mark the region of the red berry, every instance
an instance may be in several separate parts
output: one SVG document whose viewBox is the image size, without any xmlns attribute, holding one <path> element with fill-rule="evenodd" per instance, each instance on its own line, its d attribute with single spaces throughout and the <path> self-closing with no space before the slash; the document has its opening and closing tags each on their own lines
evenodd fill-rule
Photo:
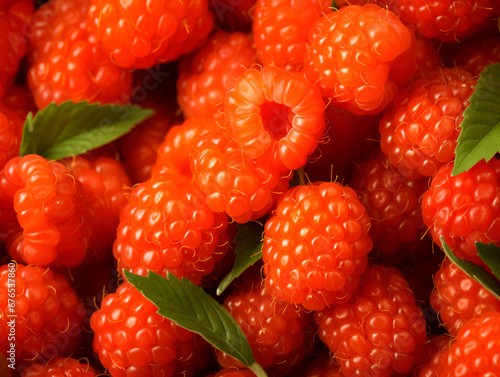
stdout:
<svg viewBox="0 0 500 377">
<path fill-rule="evenodd" d="M 93 344 L 93 350 L 98 356 L 101 363 L 112 377 L 147 376 L 193 376 L 209 363 L 210 349 L 207 343 L 199 336 L 178 326 L 173 322 L 157 313 L 157 307 L 147 299 L 129 283 L 125 282 L 118 287 L 117 292 L 108 295 L 102 300 L 101 308 L 91 315 L 90 326 L 94 333 Z"/>
<path fill-rule="evenodd" d="M 239 369 L 232 367 L 228 368 L 226 368 L 221 370 L 214 374 L 207 375 L 206 377 L 255 377 L 254 373 L 247 369 Z"/>
<path fill-rule="evenodd" d="M 85 256 L 87 248 L 87 243 L 90 233 L 85 217 L 86 208 L 82 194 L 82 187 L 61 162 L 49 161 L 38 155 L 28 155 L 23 157 L 15 157 L 11 159 L 0 173 L 0 209 L 1 213 L 0 228 L 1 240 L 5 242 L 12 257 L 27 264 L 46 265 L 75 266 L 81 263 Z"/>
<path fill-rule="evenodd" d="M 307 52 L 304 56 L 304 70 L 310 81 L 317 84 L 323 96 L 331 99 L 334 104 L 353 112 L 361 114 L 381 112 L 393 99 L 398 91 L 398 87 L 406 82 L 413 76 L 415 69 L 415 39 L 413 34 L 399 19 L 395 14 L 375 4 L 367 4 L 361 7 L 357 5 L 346 6 L 324 16 L 314 23 L 309 32 Z"/>
<path fill-rule="evenodd" d="M 418 37 L 420 38 L 416 38 L 416 70 L 412 80 L 414 80 L 426 78 L 432 73 L 439 70 L 444 65 L 443 58 L 439 50 L 439 45 L 433 40 L 422 37 Z M 470 70 L 466 69 L 467 71 L 471 72 Z"/>
<path fill-rule="evenodd" d="M 136 274 L 147 275 L 148 269 L 164 276 L 169 272 L 179 278 L 186 277 L 196 284 L 200 283 L 203 277 L 211 273 L 216 262 L 222 258 L 228 248 L 229 244 L 225 229 L 227 225 L 227 216 L 223 214 L 216 214 L 205 204 L 205 195 L 197 188 L 191 185 L 191 180 L 178 174 L 160 174 L 154 176 L 149 180 L 134 187 L 130 195 L 129 203 L 122 209 L 113 251 L 115 258 L 118 262 L 120 272 L 124 268 Z"/>
<path fill-rule="evenodd" d="M 477 82 L 468 72 L 454 68 L 436 70 L 425 79 L 416 81 L 409 91 L 402 91 L 395 99 L 391 107 L 386 112 L 380 123 L 379 130 L 381 137 L 381 149 L 389 156 L 391 163 L 397 167 L 405 176 L 415 177 L 419 174 L 431 178 L 437 171 L 441 165 L 454 159 L 456 145 L 464 110 L 469 104 L 469 98 L 474 91 Z"/>
<path fill-rule="evenodd" d="M 430 297 L 430 302 L 434 310 L 438 313 L 442 323 L 447 330 L 455 337 L 459 331 L 471 318 L 476 318 L 489 311 L 496 311 L 500 312 L 500 301 L 478 282 L 466 274 L 463 270 L 446 258 L 441 265 L 440 269 L 436 273 L 434 277 L 435 287 Z"/>
<path fill-rule="evenodd" d="M 373 245 L 369 234 L 370 220 L 363 205 L 359 201 L 357 194 L 350 188 L 335 182 L 318 182 L 311 185 L 293 187 L 280 198 L 276 209 L 265 225 L 265 236 L 262 250 L 263 254 L 265 280 L 267 289 L 275 298 L 293 304 L 300 305 L 309 310 L 320 310 L 333 303 L 340 303 L 348 300 L 367 264 L 367 255 Z"/>
<path fill-rule="evenodd" d="M 222 118 L 222 107 L 226 91 L 233 85 L 241 74 L 255 63 L 255 51 L 250 38 L 245 34 L 240 32 L 230 33 L 221 31 L 216 33 L 195 53 L 181 60 L 179 64 L 179 76 L 177 82 L 177 96 L 178 102 L 186 118 L 197 116 L 218 119 Z"/>
<path fill-rule="evenodd" d="M 21 127 L 18 127 L 16 123 L 8 118 L 3 111 L 0 111 L 0 170 L 3 169 L 7 162 L 12 158 L 17 155 L 19 151 L 20 139 L 17 130 Z"/>
<path fill-rule="evenodd" d="M 292 71 L 299 70 L 303 65 L 303 57 L 306 52 L 307 32 L 315 21 L 323 15 L 331 12 L 331 1 L 325 0 L 306 0 L 298 1 L 288 0 L 284 1 L 258 0 L 253 13 L 253 37 L 256 47 L 258 60 L 263 66 L 272 65 Z"/>
<path fill-rule="evenodd" d="M 259 158 L 268 152 L 272 154 L 273 161 L 280 170 L 297 169 L 305 165 L 308 156 L 316 150 L 318 141 L 323 135 L 325 129 L 324 110 L 325 105 L 317 87 L 309 82 L 302 73 L 290 72 L 274 66 L 266 66 L 260 71 L 253 69 L 249 69 L 240 76 L 234 86 L 226 92 L 224 111 L 225 117 L 224 126 L 231 137 L 236 140 L 243 153 L 251 158 Z"/>
<path fill-rule="evenodd" d="M 275 300 L 262 283 L 259 270 L 252 270 L 253 275 L 247 275 L 243 283 L 236 288 L 231 293 L 224 301 L 224 307 L 233 317 L 242 329 L 251 347 L 257 363 L 268 370 L 274 376 L 285 376 L 293 366 L 298 365 L 308 354 L 312 349 L 315 332 L 311 315 L 305 311 L 296 308 L 284 302 Z M 245 367 L 228 355 L 220 351 L 216 351 L 217 359 L 221 366 L 227 368 L 234 366 L 239 367 Z"/>
<path fill-rule="evenodd" d="M 369 376 L 373 377 L 390 376 L 394 372 L 407 374 L 421 357 L 422 348 L 426 341 L 427 334 L 425 317 L 415 302 L 414 295 L 400 271 L 390 265 L 369 265 L 363 275 L 359 287 L 348 302 L 335 307 L 327 308 L 315 314 L 315 319 L 319 326 L 319 337 L 330 349 L 331 353 L 340 365 L 343 373 L 347 376 Z"/>
<path fill-rule="evenodd" d="M 89 377 L 96 377 L 98 374 L 89 364 L 71 357 L 55 357 L 47 362 L 46 364 L 39 364 L 33 365 L 23 371 L 20 377 L 54 377 L 58 376 Z"/>
<path fill-rule="evenodd" d="M 485 38 L 481 34 L 469 40 L 465 43 L 461 43 L 459 48 L 457 48 L 452 57 L 453 64 L 469 72 L 474 76 L 478 76 L 486 67 L 492 64 L 500 62 L 500 39 L 497 34 L 495 37 Z"/>
<path fill-rule="evenodd" d="M 54 356 L 75 351 L 81 339 L 83 322 L 85 310 L 74 290 L 63 276 L 53 272 L 50 268 L 44 268 L 36 266 L 27 266 L 11 262 L 0 267 L 0 352 L 6 356 L 12 341 L 8 337 L 11 326 L 7 324 L 14 320 L 15 326 L 15 337 L 14 342 L 16 364 L 20 368 L 36 363 L 45 363 Z M 11 299 L 12 284 L 15 284 L 15 298 Z M 15 314 L 15 319 L 8 315 Z"/>
<path fill-rule="evenodd" d="M 436 243 L 441 246 L 440 236 L 444 237 L 446 243 L 458 257 L 472 261 L 478 264 L 483 263 L 479 257 L 474 242 L 493 243 L 500 247 L 500 159 L 494 158 L 487 163 L 482 160 L 467 171 L 452 177 L 453 163 L 444 164 L 431 180 L 430 187 L 424 194 L 422 198 L 422 212 L 424 221 Z"/>
<path fill-rule="evenodd" d="M 253 13 L 255 6 L 256 0 L 209 0 L 210 4 L 210 9 L 213 16 L 216 27 L 218 27 L 223 30 L 232 32 L 237 31 L 246 32 L 250 32 L 252 28 Z"/>
<path fill-rule="evenodd" d="M 120 67 L 129 68 L 147 68 L 161 62 L 172 61 L 202 45 L 205 41 L 213 26 L 213 22 L 208 9 L 208 0 L 165 1 L 161 0 L 127 2 L 116 0 L 91 0 L 91 5 L 89 19 L 91 25 L 102 43 L 104 51 L 114 63 Z"/>
<path fill-rule="evenodd" d="M 87 22 L 87 16 L 90 0 L 51 0 L 38 8 L 34 16 L 33 31 L 30 41 L 32 52 L 32 64 L 28 73 L 28 83 L 34 95 L 37 106 L 42 109 L 52 102 L 59 104 L 68 100 L 76 102 L 84 100 L 95 102 L 109 103 L 113 102 L 126 103 L 130 97 L 132 78 L 130 71 L 115 66 L 103 51 L 100 43 L 96 42 Z"/>
</svg>

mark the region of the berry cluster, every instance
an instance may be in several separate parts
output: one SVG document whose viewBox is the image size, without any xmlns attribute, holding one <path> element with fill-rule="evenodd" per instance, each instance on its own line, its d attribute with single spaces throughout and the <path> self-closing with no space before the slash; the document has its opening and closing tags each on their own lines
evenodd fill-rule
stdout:
<svg viewBox="0 0 500 377">
<path fill-rule="evenodd" d="M 13 377 L 97 376 L 126 377 L 250 377 L 260 373 L 270 376 L 392 377 L 500 376 L 500 303 L 495 292 L 467 274 L 441 252 L 443 238 L 455 256 L 495 274 L 478 252 L 477 242 L 500 248 L 500 155 L 479 161 L 462 174 L 453 174 L 462 127 L 484 68 L 500 62 L 500 2 L 493 0 L 337 0 L 334 8 L 325 0 L 185 0 L 181 1 L 65 0 L 0 0 L 0 49 L 4 58 L 0 73 L 0 347 Z M 248 365 L 195 332 L 170 319 L 136 287 L 130 273 L 144 279 L 151 272 L 189 284 L 216 300 L 241 329 L 260 368 Z M 134 109 L 153 109 L 151 117 L 105 142 L 88 139 L 87 124 L 71 138 L 66 127 L 55 133 L 48 122 L 96 121 L 89 114 L 76 112 L 82 105 L 121 113 L 117 122 L 122 126 L 133 118 Z M 98 124 L 100 137 L 116 131 L 105 116 Z M 51 115 L 66 105 L 69 111 L 55 120 Z M 70 150 L 58 159 L 51 153 Z M 73 148 L 86 144 L 85 153 Z"/>
</svg>

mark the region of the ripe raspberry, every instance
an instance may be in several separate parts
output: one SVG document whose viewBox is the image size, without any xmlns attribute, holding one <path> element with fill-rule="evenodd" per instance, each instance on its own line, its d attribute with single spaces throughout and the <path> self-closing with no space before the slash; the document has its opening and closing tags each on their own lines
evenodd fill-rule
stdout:
<svg viewBox="0 0 500 377">
<path fill-rule="evenodd" d="M 190 165 L 195 183 L 206 195 L 206 202 L 209 208 L 217 213 L 225 212 L 235 221 L 239 223 L 245 223 L 249 221 L 258 219 L 269 212 L 279 197 L 289 186 L 289 182 L 293 175 L 291 171 L 278 171 L 273 165 L 273 157 L 270 152 L 258 159 L 251 159 L 243 154 L 240 147 L 236 141 L 231 139 L 223 130 L 219 129 L 199 135 L 197 143 L 190 155 Z"/>
<path fill-rule="evenodd" d="M 199 370 L 206 366 L 210 359 L 210 349 L 205 341 L 197 335 L 178 326 L 173 322 L 157 313 L 157 307 L 147 299 L 129 283 L 124 282 L 117 289 L 116 293 L 109 294 L 102 301 L 101 308 L 92 314 L 90 322 L 91 328 L 94 332 L 93 349 L 98 356 L 100 361 L 112 377 L 139 376 L 192 376 Z"/>
<path fill-rule="evenodd" d="M 0 2 L 0 51 L 2 51 L 2 65 L 0 69 L 0 98 L 5 96 L 15 79 L 22 59 L 27 51 L 27 42 L 25 37 L 34 12 L 34 2 L 31 0 L 19 0 L 17 1 L 4 1 Z"/>
<path fill-rule="evenodd" d="M 45 364 L 35 364 L 26 369 L 22 372 L 21 377 L 54 377 L 58 376 L 91 377 L 97 376 L 99 374 L 89 364 L 71 357 L 57 357 L 50 360 Z"/>
<path fill-rule="evenodd" d="M 311 371 L 307 375 L 307 377 L 344 377 L 346 376 L 342 373 L 340 365 L 336 364 L 333 359 L 330 358 L 330 354 L 326 357 L 319 356 L 319 360 L 314 360 L 312 363 L 314 366 Z"/>
<path fill-rule="evenodd" d="M 427 190 L 428 183 L 426 178 L 412 180 L 406 179 L 397 172 L 390 163 L 389 159 L 378 147 L 369 160 L 360 164 L 353 178 L 348 184 L 357 192 L 361 201 L 366 207 L 371 220 L 371 225 L 369 233 L 373 241 L 373 250 L 380 258 L 388 257 L 392 259 L 407 252 L 416 251 L 421 246 L 423 237 L 426 231 L 423 220 L 420 199 L 421 195 Z"/>
<path fill-rule="evenodd" d="M 324 111 L 325 105 L 317 87 L 307 81 L 303 74 L 295 72 L 289 72 L 275 66 L 266 66 L 260 71 L 251 68 L 243 73 L 232 88 L 227 91 L 224 105 L 225 121 L 224 126 L 231 137 L 237 141 L 244 154 L 251 158 L 259 158 L 269 151 L 273 155 L 272 159 L 280 170 L 297 169 L 305 165 L 308 156 L 316 150 L 318 141 L 323 135 L 325 128 Z"/>
<path fill-rule="evenodd" d="M 456 265 L 446 258 L 441 265 L 434 278 L 435 284 L 435 288 L 431 294 L 430 301 L 433 308 L 437 312 L 445 328 L 449 331 L 451 335 L 456 336 L 459 330 L 463 327 L 466 322 L 472 318 L 476 318 L 489 311 L 500 311 L 500 301 L 490 293 L 479 283 L 467 275 Z"/>
<path fill-rule="evenodd" d="M 393 0 L 391 9 L 399 15 L 402 21 L 406 24 L 416 28 L 424 37 L 436 39 L 449 43 L 457 42 L 464 37 L 478 31 L 488 23 L 493 18 L 500 8 L 500 4 L 494 0 L 469 0 L 465 1 L 459 0 L 437 1 L 429 3 L 427 0 Z"/>
<path fill-rule="evenodd" d="M 298 1 L 290 0 L 284 1 L 258 0 L 253 15 L 253 37 L 256 47 L 258 60 L 263 66 L 272 65 L 291 71 L 299 70 L 303 64 L 303 57 L 306 52 L 307 32 L 311 27 L 322 15 L 330 13 L 331 1 L 325 0 L 316 0 Z"/>
<path fill-rule="evenodd" d="M 7 162 L 12 158 L 17 155 L 19 151 L 20 139 L 15 125 L 10 122 L 4 112 L 0 111 L 0 170 L 3 169 Z"/>
<path fill-rule="evenodd" d="M 240 0 L 236 1 L 232 0 L 210 0 L 210 9 L 214 19 L 215 26 L 223 30 L 231 32 L 239 31 L 248 33 L 251 32 L 253 19 L 253 14 L 256 4 L 256 0 Z"/>
<path fill-rule="evenodd" d="M 474 76 L 478 76 L 486 67 L 492 64 L 500 62 L 500 40 L 498 36 L 485 39 L 477 37 L 472 39 L 466 43 L 460 43 L 460 49 L 456 50 L 452 57 L 453 64 L 469 72 Z"/>
<path fill-rule="evenodd" d="M 154 0 L 146 2 L 127 2 L 115 0 L 91 0 L 91 5 L 89 19 L 90 23 L 102 42 L 104 51 L 114 63 L 120 67 L 141 69 L 151 67 L 160 62 L 172 61 L 202 45 L 213 27 L 213 22 L 208 9 L 208 0 L 193 0 L 166 2 L 161 0 Z"/>
<path fill-rule="evenodd" d="M 227 225 L 227 216 L 223 214 L 214 214 L 205 203 L 205 196 L 198 188 L 191 186 L 191 180 L 178 174 L 162 174 L 134 187 L 130 196 L 129 202 L 122 210 L 113 251 L 114 256 L 118 263 L 120 271 L 124 268 L 136 274 L 147 275 L 147 270 L 151 270 L 165 276 L 169 271 L 178 278 L 186 277 L 196 284 L 200 283 L 203 277 L 212 272 L 215 262 L 221 259 L 228 248 L 229 244 L 225 229 Z"/>
<path fill-rule="evenodd" d="M 413 76 L 415 69 L 415 36 L 399 19 L 395 14 L 375 4 L 367 4 L 361 7 L 357 5 L 346 6 L 319 19 L 309 31 L 307 52 L 304 57 L 304 71 L 311 82 L 317 83 L 323 96 L 330 98 L 334 104 L 358 114 L 379 113 L 391 102 L 398 92 L 398 87 L 406 82 Z"/>
<path fill-rule="evenodd" d="M 423 348 L 424 350 L 421 363 L 417 368 L 415 368 L 411 375 L 413 377 L 438 377 L 436 373 L 436 368 L 445 352 L 449 347 L 450 343 L 452 339 L 449 335 L 434 335 L 430 334 L 428 340 L 428 341 Z"/>
<path fill-rule="evenodd" d="M 68 158 L 65 163 L 69 171 L 82 185 L 82 194 L 84 198 L 87 210 L 85 214 L 85 219 L 89 225 L 91 233 L 88 243 L 88 249 L 85 260 L 89 261 L 102 260 L 111 254 L 113 243 L 116 237 L 116 231 L 119 221 L 120 210 L 127 204 L 132 184 L 121 162 L 109 156 L 104 155 L 98 156 L 96 152 L 95 155 L 90 154 L 77 156 L 73 158 Z"/>
<path fill-rule="evenodd" d="M 340 303 L 348 300 L 367 264 L 367 255 L 373 245 L 369 234 L 370 220 L 363 205 L 359 201 L 357 194 L 350 188 L 335 182 L 318 182 L 311 185 L 293 187 L 282 196 L 272 217 L 265 223 L 265 236 L 262 250 L 266 288 L 276 299 L 303 306 L 309 310 L 320 310 L 333 303 Z"/>
<path fill-rule="evenodd" d="M 49 269 L 36 266 L 27 266 L 11 262 L 0 267 L 0 350 L 3 355 L 7 354 L 11 342 L 8 337 L 10 328 L 7 324 L 11 319 L 8 314 L 15 314 L 15 341 L 16 365 L 24 367 L 34 363 L 44 363 L 56 355 L 62 355 L 74 351 L 81 340 L 82 326 L 85 310 L 76 293 L 65 278 Z M 15 290 L 16 294 L 14 298 L 10 295 L 12 284 L 15 284 Z M 11 304 L 13 298 L 15 306 Z M 8 309 L 14 307 L 14 311 Z"/>
<path fill-rule="evenodd" d="M 473 93 L 477 82 L 468 72 L 454 68 L 447 68 L 433 72 L 427 79 L 417 80 L 408 91 L 402 91 L 395 99 L 391 107 L 386 112 L 380 123 L 379 130 L 381 137 L 381 149 L 389 156 L 391 163 L 401 171 L 408 168 L 408 175 L 432 177 L 437 171 L 441 165 L 454 159 L 458 135 L 461 129 L 460 125 L 463 119 L 463 111 L 469 104 L 469 97 Z"/>
<path fill-rule="evenodd" d="M 369 265 L 363 275 L 359 287 L 348 302 L 335 307 L 331 307 L 315 313 L 315 319 L 319 327 L 319 337 L 329 347 L 332 354 L 340 364 L 342 372 L 347 376 L 369 376 L 374 377 L 389 376 L 393 373 L 408 373 L 421 356 L 422 347 L 426 341 L 426 324 L 425 317 L 416 303 L 408 284 L 398 269 L 388 265 Z"/>
<path fill-rule="evenodd" d="M 152 175 L 167 173 L 181 174 L 189 178 L 193 177 L 190 168 L 190 156 L 193 152 L 200 136 L 208 132 L 217 130 L 218 127 L 214 120 L 206 118 L 196 117 L 192 117 L 184 121 L 181 125 L 177 125 L 170 128 L 162 143 L 159 146 L 157 150 L 157 159 L 152 169 Z"/>
<path fill-rule="evenodd" d="M 247 369 L 239 369 L 232 367 L 230 368 L 226 368 L 217 372 L 217 373 L 209 375 L 205 377 L 255 377 L 255 374 Z"/>
<path fill-rule="evenodd" d="M 442 377 L 469 376 L 494 376 L 500 374 L 500 366 L 498 362 L 499 357 L 498 354 L 500 347 L 500 312 L 493 311 L 485 313 L 480 317 L 472 319 L 465 324 L 459 332 L 455 340 L 451 343 L 450 347 L 441 354 L 437 356 L 435 374 L 431 376 Z"/>
<path fill-rule="evenodd" d="M 241 74 L 255 63 L 255 51 L 250 38 L 245 34 L 240 32 L 230 33 L 221 31 L 214 34 L 196 53 L 182 59 L 179 64 L 179 76 L 177 82 L 177 100 L 186 118 L 197 116 L 218 119 L 222 118 L 221 109 L 226 91 L 233 85 Z"/>
<path fill-rule="evenodd" d="M 445 241 L 458 257 L 472 261 L 478 264 L 483 264 L 478 255 L 475 246 L 475 242 L 500 244 L 500 159 L 494 158 L 487 163 L 482 160 L 466 172 L 452 177 L 451 174 L 453 167 L 452 163 L 444 165 L 431 180 L 430 187 L 424 194 L 422 198 L 422 212 L 424 221 L 436 243 L 441 246 L 440 236 L 444 236 Z"/>
<path fill-rule="evenodd" d="M 81 263 L 85 256 L 89 234 L 88 225 L 84 218 L 86 210 L 81 186 L 62 163 L 54 161 L 48 161 L 39 155 L 29 155 L 22 157 L 15 157 L 11 159 L 0 173 L 0 240 L 6 243 L 10 254 L 13 258 L 27 264 L 69 266 L 75 266 Z"/>
<path fill-rule="evenodd" d="M 435 41 L 433 40 L 422 37 L 418 37 L 420 38 L 416 38 L 416 69 L 412 80 L 416 80 L 426 78 L 432 73 L 440 69 L 444 64 L 444 60 L 439 50 L 439 47 Z M 467 71 L 471 72 L 470 70 L 466 69 Z"/>
<path fill-rule="evenodd" d="M 313 338 L 316 332 L 311 315 L 284 302 L 275 300 L 267 291 L 262 283 L 259 270 L 250 270 L 251 274 L 246 276 L 242 284 L 235 289 L 231 293 L 224 301 L 224 307 L 233 317 L 242 329 L 251 347 L 257 363 L 268 371 L 274 376 L 284 376 L 304 359 L 312 349 L 314 343 Z M 224 368 L 235 367 L 245 367 L 236 360 L 223 352 L 216 350 L 217 362 Z"/>
<path fill-rule="evenodd" d="M 32 64 L 28 73 L 28 83 L 34 95 L 37 106 L 42 109 L 52 102 L 61 103 L 68 100 L 109 103 L 116 102 L 125 103 L 129 100 L 132 83 L 132 77 L 131 72 L 115 66 L 103 51 L 100 43 L 95 41 L 86 20 L 89 7 L 90 0 L 51 0 L 38 8 L 34 16 L 33 29 L 30 41 L 32 51 L 31 58 Z"/>
<path fill-rule="evenodd" d="M 22 125 L 27 116 L 29 112 L 36 113 L 37 109 L 38 110 L 34 101 L 33 95 L 29 88 L 27 84 L 19 85 L 14 84 L 9 87 L 9 90 L 4 97 L 0 103 L 0 110 L 4 111 L 7 109 L 16 114 L 20 124 L 21 129 L 20 129 L 19 133 L 21 136 L 22 130 Z"/>
</svg>

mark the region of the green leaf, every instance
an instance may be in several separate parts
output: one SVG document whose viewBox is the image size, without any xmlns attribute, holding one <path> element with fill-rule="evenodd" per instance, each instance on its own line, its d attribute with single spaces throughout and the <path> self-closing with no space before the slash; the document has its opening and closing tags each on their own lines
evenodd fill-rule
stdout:
<svg viewBox="0 0 500 377">
<path fill-rule="evenodd" d="M 484 263 L 491 269 L 494 275 L 498 278 L 500 278 L 500 247 L 492 243 L 487 244 L 479 242 L 476 242 L 475 245 L 478 252 L 479 256 Z"/>
<path fill-rule="evenodd" d="M 469 169 L 482 159 L 489 161 L 496 153 L 500 151 L 500 63 L 496 63 L 485 68 L 480 75 L 477 85 L 474 92 L 469 99 L 470 103 L 468 107 L 463 111 L 464 118 L 461 124 L 462 129 L 458 138 L 457 146 L 455 150 L 455 160 L 452 175 L 457 175 Z"/>
<path fill-rule="evenodd" d="M 262 248 L 263 242 L 262 240 L 263 228 L 261 224 L 251 222 L 238 225 L 238 230 L 234 239 L 236 246 L 235 250 L 236 254 L 236 259 L 232 270 L 220 283 L 217 289 L 217 295 L 219 295 L 242 273 L 262 257 Z"/>
<path fill-rule="evenodd" d="M 103 105 L 96 103 L 90 104 L 86 101 L 75 103 L 68 101 L 59 105 L 51 104 L 42 110 L 38 111 L 34 117 L 32 113 L 28 114 L 23 129 L 23 135 L 20 147 L 20 157 L 29 154 L 37 154 L 49 159 L 58 160 L 70 156 L 81 154 L 106 144 L 118 138 L 128 132 L 137 124 L 154 114 L 153 110 L 131 105 Z"/>
<path fill-rule="evenodd" d="M 124 269 L 124 274 L 127 280 L 158 308 L 158 313 L 182 327 L 199 334 L 216 348 L 233 357 L 251 369 L 259 376 L 267 376 L 261 367 L 256 363 L 250 346 L 242 330 L 228 311 L 201 288 L 185 278 L 179 279 L 169 272 L 166 278 L 152 271 L 148 271 L 148 276 L 142 276 L 136 275 Z"/>
<path fill-rule="evenodd" d="M 448 245 L 447 245 L 443 236 L 441 237 L 442 248 L 448 258 L 468 275 L 479 283 L 493 295 L 500 300 L 500 282 L 487 271 L 482 267 L 472 262 L 460 259 L 454 254 Z"/>
</svg>

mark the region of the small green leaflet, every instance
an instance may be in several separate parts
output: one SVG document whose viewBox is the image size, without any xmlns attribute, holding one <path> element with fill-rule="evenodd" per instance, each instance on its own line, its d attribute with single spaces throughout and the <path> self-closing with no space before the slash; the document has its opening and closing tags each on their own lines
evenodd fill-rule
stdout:
<svg viewBox="0 0 500 377">
<path fill-rule="evenodd" d="M 499 247 L 492 243 L 487 244 L 478 242 L 476 242 L 475 245 L 479 255 L 481 259 L 492 271 L 495 276 L 500 279 L 500 247 Z"/>
<path fill-rule="evenodd" d="M 103 105 L 96 103 L 90 104 L 86 101 L 75 103 L 68 101 L 59 105 L 51 104 L 42 110 L 38 111 L 34 117 L 30 112 L 25 120 L 19 156 L 24 156 L 28 154 L 37 154 L 49 159 L 58 160 L 70 156 L 78 155 L 106 144 L 118 138 L 128 132 L 137 124 L 154 114 L 153 110 L 131 105 Z"/>
<path fill-rule="evenodd" d="M 455 160 L 452 175 L 457 175 L 469 169 L 482 159 L 489 161 L 496 153 L 500 151 L 500 63 L 495 63 L 485 68 L 480 75 L 477 85 L 474 92 L 469 99 L 470 103 L 468 107 L 463 111 L 464 119 L 461 124 L 462 129 L 458 138 L 458 142 L 455 151 Z"/>
<path fill-rule="evenodd" d="M 442 248 L 448 258 L 455 264 L 460 268 L 469 276 L 478 282 L 493 295 L 500 300 L 500 282 L 496 279 L 482 267 L 472 262 L 460 259 L 454 254 L 448 245 L 447 245 L 443 236 L 441 237 Z"/>
<path fill-rule="evenodd" d="M 265 377 L 266 373 L 255 361 L 251 348 L 242 330 L 228 311 L 201 288 L 185 278 L 179 279 L 169 272 L 166 278 L 149 270 L 147 276 L 136 275 L 126 270 L 123 270 L 126 279 L 158 308 L 158 313 L 182 327 L 199 334 L 215 347 L 233 357 L 248 367 L 259 377 Z"/>
<path fill-rule="evenodd" d="M 262 257 L 262 240 L 263 228 L 261 224 L 249 222 L 250 223 L 240 224 L 238 226 L 238 230 L 234 239 L 236 246 L 235 250 L 236 254 L 236 259 L 232 270 L 220 283 L 217 289 L 217 295 L 219 295 L 242 273 Z"/>
</svg>

